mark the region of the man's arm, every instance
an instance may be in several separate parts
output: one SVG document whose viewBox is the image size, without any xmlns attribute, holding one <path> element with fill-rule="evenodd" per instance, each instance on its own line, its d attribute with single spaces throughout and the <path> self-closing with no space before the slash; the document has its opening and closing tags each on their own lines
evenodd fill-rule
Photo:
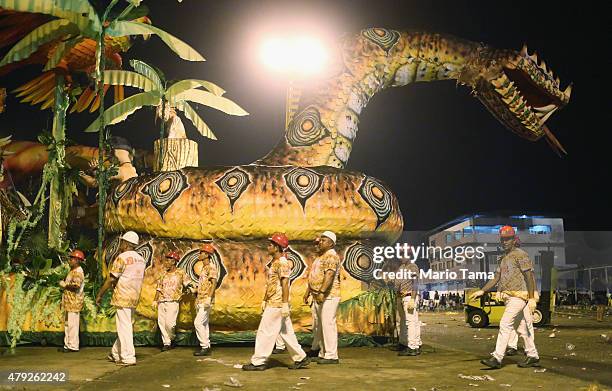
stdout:
<svg viewBox="0 0 612 391">
<path fill-rule="evenodd" d="M 106 291 L 112 287 L 114 288 L 115 285 L 117 281 L 117 277 L 116 279 L 112 274 L 107 277 L 96 297 L 96 304 L 98 304 L 99 305 Z"/>
<path fill-rule="evenodd" d="M 481 289 L 485 292 L 487 292 L 491 290 L 499 281 L 500 277 L 500 273 L 498 272 L 496 272 L 494 278 L 485 284 L 485 286 Z"/>
<path fill-rule="evenodd" d="M 334 277 L 335 277 L 335 271 L 330 269 L 325 271 L 323 283 L 322 284 L 320 293 L 321 293 L 326 296 L 329 292 L 332 286 Z"/>
<path fill-rule="evenodd" d="M 500 276 L 500 272 L 496 272 L 494 278 L 486 283 L 485 285 L 482 289 L 475 292 L 470 295 L 470 299 L 475 299 L 481 296 L 485 293 L 489 291 L 499 282 Z"/>
<path fill-rule="evenodd" d="M 525 279 L 528 292 L 528 298 L 531 299 L 535 298 L 534 294 L 535 290 L 536 283 L 535 278 L 535 274 L 533 270 L 528 270 L 523 272 L 523 275 Z"/>
<path fill-rule="evenodd" d="M 285 277 L 281 277 L 280 281 L 282 290 L 282 303 L 288 303 L 289 299 L 289 278 Z"/>
<path fill-rule="evenodd" d="M 210 290 L 209 293 L 209 297 L 213 298 L 215 294 L 215 292 L 217 285 L 217 279 L 215 278 L 210 278 L 209 280 L 211 284 Z"/>
<path fill-rule="evenodd" d="M 94 177 L 87 174 L 81 171 L 79 174 L 80 178 L 85 184 L 88 187 L 97 187 L 97 181 Z"/>
</svg>

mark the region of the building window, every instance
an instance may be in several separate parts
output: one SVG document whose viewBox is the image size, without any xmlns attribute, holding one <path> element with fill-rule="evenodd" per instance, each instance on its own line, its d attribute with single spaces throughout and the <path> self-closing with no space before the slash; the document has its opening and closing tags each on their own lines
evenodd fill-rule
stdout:
<svg viewBox="0 0 612 391">
<path fill-rule="evenodd" d="M 458 241 L 462 239 L 462 235 L 463 237 L 462 231 L 456 231 L 454 234 L 455 240 Z"/>
<path fill-rule="evenodd" d="M 499 231 L 502 226 L 500 225 L 486 226 L 482 225 L 478 225 L 473 227 L 475 232 L 478 234 L 495 234 L 495 235 L 499 234 Z M 518 227 L 513 227 L 516 232 L 518 232 Z"/>
<path fill-rule="evenodd" d="M 465 227 L 463 230 L 463 235 L 465 236 L 472 235 L 474 232 L 473 227 Z"/>
<path fill-rule="evenodd" d="M 529 233 L 532 234 L 550 234 L 551 232 L 551 226 L 549 225 L 534 225 L 530 227 L 529 228 Z"/>
</svg>

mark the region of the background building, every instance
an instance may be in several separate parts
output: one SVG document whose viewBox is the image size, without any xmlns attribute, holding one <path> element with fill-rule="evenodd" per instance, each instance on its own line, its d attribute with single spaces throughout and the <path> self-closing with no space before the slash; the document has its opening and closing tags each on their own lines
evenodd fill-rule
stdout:
<svg viewBox="0 0 612 391">
<path fill-rule="evenodd" d="M 423 287 L 431 291 L 436 290 L 440 292 L 462 290 L 467 287 L 481 287 L 484 280 L 465 280 L 461 278 L 460 268 L 475 272 L 494 272 L 498 264 L 498 256 L 502 253 L 499 241 L 499 228 L 505 225 L 513 226 L 518 234 L 521 248 L 527 252 L 534 263 L 537 282 L 540 288 L 541 274 L 540 260 L 542 251 L 552 251 L 554 255 L 554 266 L 559 269 L 567 268 L 565 253 L 565 236 L 562 218 L 539 216 L 518 215 L 506 216 L 484 215 L 472 215 L 454 220 L 436 228 L 427 234 L 427 243 L 432 247 L 457 247 L 462 246 L 483 247 L 485 256 L 481 260 L 474 257 L 459 263 L 456 259 L 440 257 L 439 253 L 429 258 L 430 267 L 434 271 L 456 271 L 460 276 L 455 280 L 428 280 L 422 281 Z"/>
</svg>

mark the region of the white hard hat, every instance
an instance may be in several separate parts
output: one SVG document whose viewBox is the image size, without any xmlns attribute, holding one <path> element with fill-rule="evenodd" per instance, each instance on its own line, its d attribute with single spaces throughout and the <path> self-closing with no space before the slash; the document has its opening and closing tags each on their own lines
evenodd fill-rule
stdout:
<svg viewBox="0 0 612 391">
<path fill-rule="evenodd" d="M 122 235 L 121 239 L 122 239 L 135 245 L 138 245 L 139 241 L 139 237 L 137 233 L 133 231 L 129 231 Z"/>
<path fill-rule="evenodd" d="M 326 231 L 322 233 L 321 236 L 324 236 L 332 240 L 335 245 L 336 241 L 336 234 L 334 232 L 328 231 Z"/>
</svg>

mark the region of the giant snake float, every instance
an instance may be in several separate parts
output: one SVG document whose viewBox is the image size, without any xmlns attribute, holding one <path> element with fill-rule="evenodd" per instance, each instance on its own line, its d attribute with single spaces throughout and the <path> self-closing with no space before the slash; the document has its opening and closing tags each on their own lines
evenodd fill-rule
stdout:
<svg viewBox="0 0 612 391">
<path fill-rule="evenodd" d="M 371 98 L 382 89 L 423 81 L 452 80 L 471 88 L 472 92 L 502 124 L 520 136 L 533 141 L 544 137 L 557 150 L 564 151 L 545 123 L 554 112 L 569 102 L 571 86 L 562 91 L 558 78 L 525 47 L 521 51 L 503 50 L 445 35 L 370 28 L 342 40 L 328 76 L 303 89 L 283 138 L 268 155 L 250 165 L 207 168 L 186 168 L 133 178 L 112 189 L 106 208 L 106 229 L 113 234 L 105 243 L 105 262 L 111 262 L 117 252 L 119 233 L 129 230 L 137 231 L 144 240 L 139 250 L 149 262 L 141 302 L 137 310 L 143 317 L 154 318 L 154 312 L 149 306 L 160 270 L 159 261 L 168 250 L 179 250 L 183 256 L 179 264 L 195 281 L 198 276 L 197 248 L 204 241 L 214 241 L 217 251 L 213 259 L 219 266 L 219 289 L 213 317 L 213 328 L 230 330 L 253 329 L 257 325 L 259 302 L 263 294 L 266 240 L 275 231 L 285 232 L 292 241 L 287 255 L 293 264 L 292 283 L 293 317 L 298 326 L 308 326 L 310 309 L 300 306 L 301 292 L 305 289 L 304 274 L 314 256 L 311 242 L 322 230 L 333 230 L 340 237 L 337 249 L 342 258 L 342 300 L 346 302 L 376 285 L 372 273 L 375 267 L 372 249 L 375 244 L 392 243 L 401 235 L 403 223 L 398 201 L 383 181 L 361 173 L 345 170 L 357 133 L 360 115 Z M 340 306 L 339 319 L 341 332 L 380 333 L 384 316 L 355 305 Z M 188 297 L 183 300 L 179 322 L 185 326 L 192 320 L 193 298 Z"/>
</svg>

